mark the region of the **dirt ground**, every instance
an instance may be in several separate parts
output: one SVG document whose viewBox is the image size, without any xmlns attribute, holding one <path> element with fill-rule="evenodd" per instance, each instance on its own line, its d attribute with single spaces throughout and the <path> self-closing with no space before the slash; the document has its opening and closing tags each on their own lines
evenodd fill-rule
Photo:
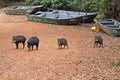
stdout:
<svg viewBox="0 0 120 80">
<path fill-rule="evenodd" d="M 120 80 L 120 67 L 116 66 L 116 64 L 120 59 L 120 38 L 118 37 L 114 37 L 104 34 L 106 33 L 101 32 L 97 33 L 91 31 L 91 27 L 90 26 L 88 27 L 89 24 L 82 24 L 75 26 L 56 25 L 41 23 L 29 22 L 25 16 L 23 15 L 20 16 L 16 15 L 6 15 L 1 8 L 0 13 L 0 80 Z M 40 41 L 39 49 L 38 50 L 28 51 L 28 49 L 26 45 L 24 50 L 23 48 L 22 50 L 22 44 L 19 45 L 19 49 L 17 50 L 15 49 L 15 45 L 12 41 L 12 36 L 16 36 L 14 35 L 24 35 L 27 39 L 31 37 L 31 36 L 35 36 L 39 37 Z M 93 40 L 95 35 L 100 35 L 103 37 L 104 41 L 104 48 L 93 48 L 93 44 L 94 44 Z M 58 47 L 57 42 L 57 38 L 61 38 L 62 36 L 68 40 L 69 49 L 65 49 L 59 50 L 56 48 Z"/>
</svg>

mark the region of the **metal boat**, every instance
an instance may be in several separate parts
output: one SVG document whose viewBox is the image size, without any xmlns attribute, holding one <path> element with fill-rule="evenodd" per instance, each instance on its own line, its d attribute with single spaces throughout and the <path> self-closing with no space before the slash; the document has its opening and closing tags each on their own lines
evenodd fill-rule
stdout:
<svg viewBox="0 0 120 80">
<path fill-rule="evenodd" d="M 120 22 L 114 19 L 102 19 L 100 20 L 94 19 L 95 23 L 96 21 L 96 26 L 97 26 L 101 29 L 106 33 L 113 36 L 120 36 Z"/>
<path fill-rule="evenodd" d="M 43 11 L 39 11 L 33 14 L 28 14 L 26 15 L 28 20 L 31 21 L 37 22 L 41 22 L 53 24 L 68 25 L 74 24 L 78 24 L 82 22 L 89 22 L 93 21 L 93 20 L 97 15 L 97 13 L 83 12 L 70 11 L 62 10 L 58 10 L 52 9 L 54 10 Z"/>
<path fill-rule="evenodd" d="M 42 9 L 43 7 L 43 5 L 40 5 L 36 6 L 13 6 L 12 8 L 8 8 L 4 9 L 4 12 L 9 15 L 23 15 L 27 13 L 28 10 L 30 14 L 31 13 L 34 13 Z"/>
</svg>

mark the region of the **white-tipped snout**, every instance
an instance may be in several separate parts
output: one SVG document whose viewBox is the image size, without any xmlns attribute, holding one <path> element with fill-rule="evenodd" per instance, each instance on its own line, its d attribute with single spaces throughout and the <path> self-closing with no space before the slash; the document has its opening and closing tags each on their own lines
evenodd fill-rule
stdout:
<svg viewBox="0 0 120 80">
<path fill-rule="evenodd" d="M 15 43 L 16 41 L 17 40 L 13 40 L 12 43 Z"/>
</svg>

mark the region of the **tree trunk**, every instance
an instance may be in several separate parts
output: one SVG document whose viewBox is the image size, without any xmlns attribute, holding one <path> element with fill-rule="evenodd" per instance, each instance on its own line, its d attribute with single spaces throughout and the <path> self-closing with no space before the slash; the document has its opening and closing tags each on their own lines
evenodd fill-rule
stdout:
<svg viewBox="0 0 120 80">
<path fill-rule="evenodd" d="M 113 12 L 114 10 L 113 18 L 117 19 L 118 11 L 117 12 L 118 6 L 118 1 L 117 0 L 113 0 L 114 5 L 114 9 Z"/>
<path fill-rule="evenodd" d="M 6 3 L 2 0 L 0 0 L 0 5 L 4 5 Z"/>
<path fill-rule="evenodd" d="M 2 6 L 2 7 L 7 5 L 7 4 L 9 0 L 0 0 L 0 6 Z"/>
</svg>

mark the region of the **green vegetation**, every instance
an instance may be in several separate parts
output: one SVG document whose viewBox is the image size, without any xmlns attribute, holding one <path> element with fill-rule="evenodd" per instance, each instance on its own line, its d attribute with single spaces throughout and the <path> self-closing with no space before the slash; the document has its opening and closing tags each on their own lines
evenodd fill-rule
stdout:
<svg viewBox="0 0 120 80">
<path fill-rule="evenodd" d="M 78 60 L 80 61 L 76 62 L 76 65 L 83 64 L 83 61 L 82 60 Z"/>
<path fill-rule="evenodd" d="M 116 65 L 116 66 L 120 66 L 120 61 L 118 61 Z"/>
<path fill-rule="evenodd" d="M 104 16 L 108 18 L 117 18 L 118 15 L 119 17 L 120 15 L 119 16 L 120 11 L 120 10 L 116 10 L 119 9 L 120 9 L 118 6 L 119 5 L 119 1 L 117 0 L 0 0 L 0 2 L 1 4 L 6 3 L 11 1 L 12 2 L 17 2 L 15 1 L 24 2 L 25 5 L 37 5 L 41 4 L 44 5 L 44 8 L 49 8 L 60 9 L 69 10 L 78 11 L 93 12 L 97 12 L 101 15 L 98 15 L 98 18 L 100 18 Z"/>
<path fill-rule="evenodd" d="M 101 3 L 104 4 L 106 3 L 102 0 L 103 1 L 97 0 L 25 0 L 25 3 L 31 5 L 29 4 L 34 4 L 32 5 L 37 4 L 42 4 L 46 6 L 47 7 L 57 9 L 65 9 L 69 10 L 84 11 L 98 11 L 98 8 L 102 6 L 100 5 Z M 105 8 L 104 6 L 103 9 Z M 99 5 L 101 6 L 98 6 Z"/>
<path fill-rule="evenodd" d="M 107 17 L 111 17 L 111 16 L 113 12 L 113 5 L 114 7 L 112 0 L 25 0 L 25 3 L 28 4 L 42 4 L 46 7 L 44 8 L 48 8 L 60 9 L 69 10 L 81 11 L 94 12 L 99 12 L 100 16 L 98 17 L 102 17 L 102 14 L 104 16 L 105 15 Z"/>
</svg>

